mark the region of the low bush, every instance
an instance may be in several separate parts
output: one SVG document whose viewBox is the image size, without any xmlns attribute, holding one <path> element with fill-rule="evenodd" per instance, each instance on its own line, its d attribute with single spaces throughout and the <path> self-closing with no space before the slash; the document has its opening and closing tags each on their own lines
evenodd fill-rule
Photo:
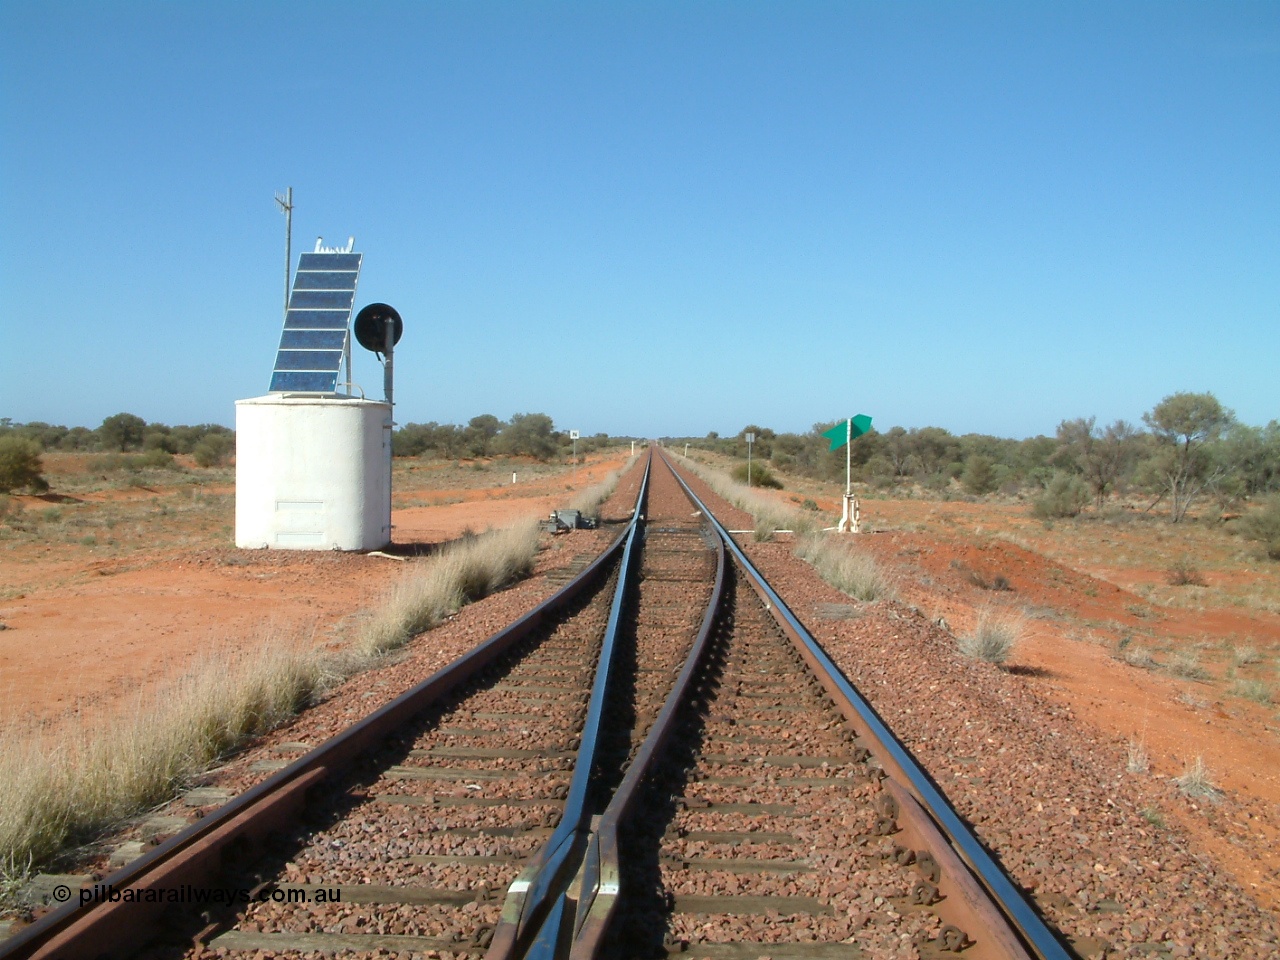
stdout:
<svg viewBox="0 0 1280 960">
<path fill-rule="evenodd" d="M 198 465 L 203 468 L 208 468 L 226 463 L 235 452 L 235 439 L 233 434 L 208 434 L 192 448 L 192 455 Z"/>
<path fill-rule="evenodd" d="M 1201 666 L 1198 655 L 1192 650 L 1184 649 L 1175 654 L 1168 664 L 1167 669 L 1171 674 L 1185 679 L 1200 680 L 1207 679 L 1210 674 Z"/>
<path fill-rule="evenodd" d="M 1238 529 L 1241 535 L 1248 539 L 1260 542 L 1267 557 L 1273 560 L 1280 560 L 1280 496 L 1275 496 L 1265 503 L 1263 507 L 1248 514 L 1239 521 Z"/>
<path fill-rule="evenodd" d="M 0 493 L 10 493 L 23 488 L 34 493 L 41 493 L 48 490 L 49 486 L 43 475 L 40 445 L 33 440 L 17 436 L 0 436 Z"/>
<path fill-rule="evenodd" d="M 1091 494 L 1086 484 L 1079 478 L 1073 475 L 1061 472 L 1054 475 L 1043 494 L 1033 501 L 1032 510 L 1033 515 L 1041 519 L 1068 518 L 1078 516 L 1091 500 Z"/>
<path fill-rule="evenodd" d="M 108 473 L 116 473 L 121 472 L 138 473 L 145 469 L 179 469 L 173 455 L 161 448 L 154 448 L 139 454 L 109 453 L 96 457 L 92 468 Z"/>
<path fill-rule="evenodd" d="M 1128 741 L 1126 771 L 1132 774 L 1142 774 L 1149 772 L 1149 758 L 1144 740 L 1132 740 Z"/>
<path fill-rule="evenodd" d="M 1140 644 L 1126 647 L 1119 652 L 1120 659 L 1127 664 L 1142 669 L 1153 669 L 1158 665 L 1148 649 Z"/>
<path fill-rule="evenodd" d="M 750 466 L 750 486 L 754 487 L 774 489 L 783 489 L 783 485 L 772 473 L 764 463 L 754 461 Z M 731 472 L 731 477 L 739 483 L 748 484 L 748 465 L 744 463 L 734 467 Z"/>
</svg>

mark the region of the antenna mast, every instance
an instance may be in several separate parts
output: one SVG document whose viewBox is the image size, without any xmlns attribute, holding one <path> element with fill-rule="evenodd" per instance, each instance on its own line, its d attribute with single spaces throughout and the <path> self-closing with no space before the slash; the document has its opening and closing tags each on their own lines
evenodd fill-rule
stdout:
<svg viewBox="0 0 1280 960">
<path fill-rule="evenodd" d="M 291 274 L 291 232 L 292 212 L 294 208 L 292 197 L 292 187 L 290 186 L 283 198 L 280 193 L 275 193 L 275 200 L 280 206 L 286 217 L 286 250 L 284 296 L 284 309 L 287 316 Z"/>
</svg>

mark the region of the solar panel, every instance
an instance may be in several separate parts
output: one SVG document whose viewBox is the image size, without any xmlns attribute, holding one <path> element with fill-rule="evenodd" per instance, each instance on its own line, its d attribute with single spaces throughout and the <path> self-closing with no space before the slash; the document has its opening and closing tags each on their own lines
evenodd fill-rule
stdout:
<svg viewBox="0 0 1280 960">
<path fill-rule="evenodd" d="M 348 347 L 349 326 L 362 257 L 360 253 L 338 252 L 310 252 L 301 254 L 293 282 L 280 343 L 269 390 L 275 392 L 332 393 L 336 391 L 339 368 Z"/>
</svg>

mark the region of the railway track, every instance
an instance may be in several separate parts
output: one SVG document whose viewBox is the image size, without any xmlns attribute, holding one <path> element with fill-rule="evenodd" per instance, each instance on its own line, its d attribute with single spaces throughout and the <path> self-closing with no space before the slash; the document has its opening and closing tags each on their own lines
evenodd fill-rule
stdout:
<svg viewBox="0 0 1280 960">
<path fill-rule="evenodd" d="M 231 904 L 151 903 L 142 898 L 58 909 L 0 946 L 0 957 L 274 956 L 398 953 L 505 958 L 619 957 L 806 958 L 884 956 L 1069 957 L 925 776 L 659 453 L 648 460 L 631 521 L 609 549 L 544 604 L 447 668 L 100 884 L 115 890 L 224 889 L 243 893 Z"/>
</svg>

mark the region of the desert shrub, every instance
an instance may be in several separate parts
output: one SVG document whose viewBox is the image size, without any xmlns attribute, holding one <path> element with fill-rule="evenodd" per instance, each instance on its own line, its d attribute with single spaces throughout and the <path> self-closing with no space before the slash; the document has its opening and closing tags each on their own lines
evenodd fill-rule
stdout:
<svg viewBox="0 0 1280 960">
<path fill-rule="evenodd" d="M 950 565 L 952 569 L 959 571 L 967 582 L 984 590 L 999 591 L 1012 591 L 1013 587 L 1007 577 L 1001 574 L 997 574 L 989 576 L 970 567 L 962 561 L 953 560 Z"/>
<path fill-rule="evenodd" d="M 1166 572 L 1166 580 L 1172 586 L 1207 586 L 1207 582 L 1202 574 L 1189 559 L 1184 557 L 1175 562 Z"/>
<path fill-rule="evenodd" d="M 1170 673 L 1185 679 L 1201 680 L 1209 678 L 1208 672 L 1201 666 L 1198 656 L 1195 651 L 1185 649 L 1178 652 L 1169 662 L 1167 668 Z"/>
<path fill-rule="evenodd" d="M 1013 611 L 985 608 L 979 611 L 977 622 L 972 632 L 957 637 L 957 644 L 961 652 L 967 657 L 995 664 L 1004 663 L 1021 637 L 1025 626 L 1025 620 L 1022 614 Z"/>
<path fill-rule="evenodd" d="M 750 486 L 755 487 L 777 489 L 782 489 L 783 485 L 772 473 L 763 462 L 753 462 L 750 466 Z M 731 472 L 732 478 L 740 483 L 746 484 L 748 480 L 748 465 L 744 463 L 734 467 Z"/>
<path fill-rule="evenodd" d="M 140 454 L 107 453 L 94 458 L 93 469 L 108 473 L 117 473 L 121 472 L 138 473 L 145 469 L 177 469 L 178 466 L 173 456 L 161 448 L 154 448 Z"/>
<path fill-rule="evenodd" d="M 1056 473 L 1041 496 L 1033 501 L 1032 511 L 1034 516 L 1043 519 L 1075 517 L 1087 506 L 1091 498 L 1091 494 L 1085 483 L 1074 475 L 1063 473 Z"/>
<path fill-rule="evenodd" d="M 149 427 L 144 435 L 142 446 L 143 450 L 147 451 L 159 449 L 171 454 L 179 452 L 178 444 L 169 427 L 157 424 Z"/>
<path fill-rule="evenodd" d="M 129 462 L 127 469 L 134 471 L 145 469 L 171 469 L 176 468 L 177 464 L 172 454 L 161 448 L 154 448 L 141 454 L 128 458 Z"/>
<path fill-rule="evenodd" d="M 1273 694 L 1271 686 L 1263 680 L 1237 680 L 1232 685 L 1229 692 L 1233 695 L 1256 702 L 1265 706 L 1272 702 Z"/>
<path fill-rule="evenodd" d="M 1141 645 L 1127 646 L 1119 651 L 1119 658 L 1127 664 L 1142 669 L 1153 669 L 1157 664 L 1150 651 Z"/>
<path fill-rule="evenodd" d="M 1260 542 L 1268 558 L 1280 561 L 1280 496 L 1270 498 L 1263 507 L 1248 514 L 1239 521 L 1238 529 L 1241 535 L 1248 539 Z"/>
<path fill-rule="evenodd" d="M 1240 647 L 1232 647 L 1232 655 L 1233 661 L 1236 666 L 1245 666 L 1261 662 L 1261 657 L 1257 649 L 1251 645 L 1247 645 Z"/>
<path fill-rule="evenodd" d="M 492 451 L 500 454 L 511 455 L 528 455 L 540 460 L 549 460 L 557 454 L 557 445 L 553 435 L 554 425 L 551 417 L 542 413 L 514 414 L 510 421 L 500 429 L 492 444 Z"/>
<path fill-rule="evenodd" d="M 207 468 L 225 463 L 235 450 L 235 439 L 233 434 L 209 434 L 196 443 L 192 450 L 192 455 L 198 465 L 203 468 Z"/>
<path fill-rule="evenodd" d="M 48 485 L 43 476 L 43 467 L 41 459 L 41 448 L 34 440 L 16 436 L 0 436 L 0 493 L 9 493 L 19 489 L 26 489 L 36 492 L 48 491 Z"/>
</svg>

